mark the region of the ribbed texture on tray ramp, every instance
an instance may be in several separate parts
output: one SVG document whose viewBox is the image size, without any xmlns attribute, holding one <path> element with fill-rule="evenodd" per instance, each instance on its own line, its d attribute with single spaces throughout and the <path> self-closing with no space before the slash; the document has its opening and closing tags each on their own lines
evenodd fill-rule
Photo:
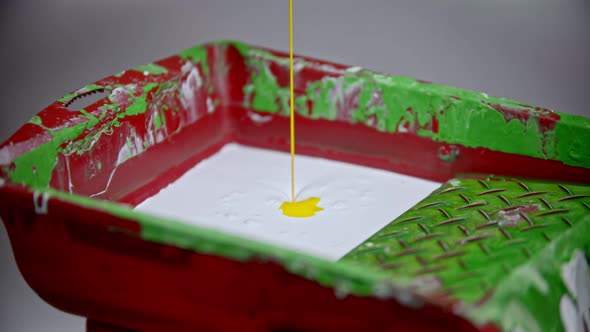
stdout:
<svg viewBox="0 0 590 332">
<path fill-rule="evenodd" d="M 564 325 L 575 323 L 567 320 L 568 303 L 578 303 L 578 311 L 574 315 L 580 318 L 584 312 L 589 289 L 586 256 L 590 254 L 590 186 L 495 177 L 454 179 L 446 183 L 425 199 L 386 226 L 343 258 L 344 261 L 354 261 L 386 271 L 393 276 L 415 277 L 414 287 L 419 292 L 445 305 L 449 305 L 466 316 L 477 321 L 494 321 L 506 331 L 566 331 Z M 570 289 L 573 283 L 578 289 Z"/>
</svg>

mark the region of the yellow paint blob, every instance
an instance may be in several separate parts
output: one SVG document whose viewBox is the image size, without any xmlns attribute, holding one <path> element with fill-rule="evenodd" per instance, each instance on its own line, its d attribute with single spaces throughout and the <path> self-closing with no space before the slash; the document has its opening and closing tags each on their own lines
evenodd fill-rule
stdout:
<svg viewBox="0 0 590 332">
<path fill-rule="evenodd" d="M 287 201 L 283 203 L 280 207 L 284 215 L 291 217 L 300 218 L 305 218 L 310 217 L 315 215 L 315 213 L 323 210 L 324 209 L 318 206 L 320 199 L 316 197 L 312 197 L 305 200 L 297 202 L 298 201 Z"/>
</svg>

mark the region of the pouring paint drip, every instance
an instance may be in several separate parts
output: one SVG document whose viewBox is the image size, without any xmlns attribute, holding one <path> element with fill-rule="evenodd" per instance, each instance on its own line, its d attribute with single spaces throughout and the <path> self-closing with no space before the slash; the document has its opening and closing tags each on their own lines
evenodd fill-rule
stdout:
<svg viewBox="0 0 590 332">
<path fill-rule="evenodd" d="M 295 145 L 294 108 L 294 91 L 293 58 L 293 50 L 292 5 L 292 0 L 289 0 L 289 43 L 290 47 L 289 54 L 290 76 L 290 143 L 291 165 L 291 194 L 292 200 L 283 202 L 280 208 L 282 210 L 283 214 L 290 217 L 303 218 L 314 216 L 316 212 L 322 211 L 324 209 L 317 206 L 321 198 L 313 197 L 300 201 L 296 201 L 295 192 L 295 173 L 294 169 Z"/>
<path fill-rule="evenodd" d="M 305 218 L 313 216 L 318 212 L 324 209 L 318 206 L 320 199 L 316 197 L 312 197 L 301 201 L 287 201 L 283 203 L 280 207 L 284 215 L 291 217 L 301 218 Z"/>
</svg>

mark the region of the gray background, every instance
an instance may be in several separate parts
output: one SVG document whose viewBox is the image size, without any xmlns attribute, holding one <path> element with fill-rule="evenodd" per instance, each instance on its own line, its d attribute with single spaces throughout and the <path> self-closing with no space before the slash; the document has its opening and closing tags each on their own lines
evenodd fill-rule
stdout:
<svg viewBox="0 0 590 332">
<path fill-rule="evenodd" d="M 350 1 L 294 0 L 294 24 L 296 53 L 393 74 L 401 74 L 485 92 L 575 114 L 590 115 L 587 100 L 590 51 L 590 0 L 464 0 Z M 121 70 L 162 58 L 192 45 L 216 39 L 233 39 L 288 51 L 287 0 L 155 1 L 78 0 L 30 1 L 0 0 L 0 141 L 7 139 L 20 125 L 57 98 L 86 84 Z M 83 331 L 83 319 L 58 312 L 40 300 L 27 286 L 17 270 L 3 223 L 0 227 L 0 331 Z"/>
</svg>

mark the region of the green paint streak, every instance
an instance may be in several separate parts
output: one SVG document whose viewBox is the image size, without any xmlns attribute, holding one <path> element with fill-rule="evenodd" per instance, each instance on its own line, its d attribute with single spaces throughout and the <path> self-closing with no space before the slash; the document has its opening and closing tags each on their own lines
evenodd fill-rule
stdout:
<svg viewBox="0 0 590 332">
<path fill-rule="evenodd" d="M 57 101 L 61 103 L 66 103 L 78 96 L 89 92 L 97 91 L 105 89 L 105 87 L 93 84 L 91 84 L 85 86 L 77 91 L 73 93 L 67 94 L 64 96 L 58 99 Z"/>
<path fill-rule="evenodd" d="M 78 94 L 76 93 L 69 93 L 62 97 L 57 100 L 58 102 L 62 103 L 66 103 L 73 99 L 74 98 L 78 96 Z"/>
<path fill-rule="evenodd" d="M 32 119 L 29 119 L 28 123 L 40 126 L 44 128 L 41 118 L 37 115 L 34 116 L 30 118 Z"/>
<path fill-rule="evenodd" d="M 536 121 L 527 121 L 525 126 L 517 118 L 507 122 L 502 115 L 498 112 L 488 110 L 484 105 L 476 105 L 468 110 L 457 108 L 452 108 L 447 110 L 444 117 L 440 117 L 440 134 L 433 136 L 442 141 L 454 143 L 459 143 L 471 147 L 477 147 L 484 146 L 490 149 L 495 150 L 544 158 L 543 151 L 543 141 L 539 139 L 540 134 Z M 467 120 L 469 127 L 465 128 Z"/>
<path fill-rule="evenodd" d="M 87 128 L 91 128 L 96 125 L 99 121 L 99 119 L 95 116 L 83 109 L 80 109 L 79 112 L 81 113 L 89 119 L 89 121 L 87 121 Z"/>
<path fill-rule="evenodd" d="M 158 86 L 158 83 L 147 83 L 143 88 L 144 93 L 140 97 L 135 97 L 133 103 L 127 107 L 124 113 L 126 117 L 127 116 L 142 114 L 147 110 L 147 100 L 148 92 L 152 90 L 154 87 Z"/>
<path fill-rule="evenodd" d="M 57 158 L 59 150 L 62 144 L 74 139 L 80 135 L 87 126 L 87 122 L 83 122 L 72 126 L 64 128 L 58 131 L 49 131 L 53 137 L 52 140 L 18 157 L 13 160 L 14 169 L 10 171 L 8 175 L 11 181 L 18 184 L 26 185 L 33 189 L 39 189 L 46 188 L 49 184 L 53 170 L 57 162 Z"/>
<path fill-rule="evenodd" d="M 207 49 L 202 46 L 196 46 L 185 50 L 179 53 L 179 56 L 184 59 L 189 59 L 198 64 L 200 62 L 202 69 L 206 76 L 209 74 L 209 68 L 207 58 Z"/>
<path fill-rule="evenodd" d="M 384 75 L 363 70 L 355 71 L 342 71 L 340 77 L 325 77 L 321 80 L 308 82 L 305 95 L 295 96 L 298 113 L 309 118 L 335 120 L 342 118 L 337 115 L 338 109 L 350 113 L 348 121 L 352 123 L 359 122 L 385 132 L 394 133 L 403 127 L 416 134 L 437 141 L 471 147 L 482 147 L 497 151 L 525 155 L 543 159 L 555 159 L 574 166 L 590 167 L 590 120 L 582 117 L 556 112 L 561 119 L 553 130 L 540 129 L 539 118 L 545 114 L 533 106 L 511 100 L 438 84 L 424 83 L 409 77 Z M 241 43 L 230 43 L 243 55 L 250 72 L 250 81 L 243 88 L 245 96 L 244 105 L 258 111 L 288 115 L 288 86 L 278 86 L 276 79 L 269 69 L 272 62 L 288 69 L 288 59 Z M 527 120 L 505 118 L 493 105 L 519 113 L 526 112 L 530 115 Z M 344 101 L 349 109 L 338 107 Z M 308 101 L 313 103 L 310 111 L 307 106 Z M 303 67 L 315 64 L 303 62 Z M 374 95 L 378 95 L 380 100 L 375 100 Z M 436 121 L 439 129 L 434 130 Z M 360 87 L 355 96 L 353 92 Z"/>
<path fill-rule="evenodd" d="M 29 186 L 34 189 L 42 189 L 48 187 L 53 170 L 57 163 L 58 154 L 62 152 L 68 155 L 72 153 L 81 154 L 90 150 L 97 139 L 104 133 L 120 125 L 119 119 L 129 116 L 140 114 L 145 112 L 147 108 L 147 93 L 159 84 L 150 82 L 144 86 L 142 96 L 134 97 L 134 102 L 125 111 L 106 124 L 97 129 L 94 127 L 106 116 L 106 112 L 102 113 L 99 118 L 82 109 L 80 113 L 89 119 L 75 125 L 57 130 L 45 128 L 53 136 L 52 140 L 33 149 L 13 160 L 14 168 L 8 172 L 8 176 L 12 182 Z M 103 105 L 103 110 L 120 110 L 119 105 Z M 75 142 L 74 141 L 82 135 L 85 130 L 94 130 L 83 138 Z M 40 118 L 31 118 L 31 122 L 42 126 Z M 88 90 L 94 89 L 99 86 L 88 86 L 84 88 Z"/>
<path fill-rule="evenodd" d="M 153 63 L 149 63 L 149 64 L 142 65 L 135 68 L 134 70 L 142 73 L 146 72 L 151 75 L 158 75 L 165 74 L 169 73 L 167 69 L 163 67 Z"/>
<path fill-rule="evenodd" d="M 252 73 L 252 82 L 255 93 L 252 100 L 252 107 L 257 110 L 275 113 L 279 110 L 279 106 L 277 102 L 278 97 L 284 89 L 279 88 L 275 78 L 270 72 L 270 70 L 263 64 L 259 64 L 256 71 Z M 248 94 L 246 89 L 244 94 Z"/>
<path fill-rule="evenodd" d="M 329 78 L 325 78 L 320 81 L 317 81 L 310 84 L 307 89 L 307 98 L 313 102 L 310 117 L 316 119 L 320 118 L 334 120 L 337 115 L 335 103 L 337 101 L 330 96 L 335 85 L 333 79 Z"/>
<path fill-rule="evenodd" d="M 563 114 L 561 120 L 556 126 L 554 136 L 554 148 L 560 158 L 564 163 L 574 165 L 586 167 L 590 167 L 590 119 L 578 116 L 568 116 L 564 117 Z"/>
</svg>

